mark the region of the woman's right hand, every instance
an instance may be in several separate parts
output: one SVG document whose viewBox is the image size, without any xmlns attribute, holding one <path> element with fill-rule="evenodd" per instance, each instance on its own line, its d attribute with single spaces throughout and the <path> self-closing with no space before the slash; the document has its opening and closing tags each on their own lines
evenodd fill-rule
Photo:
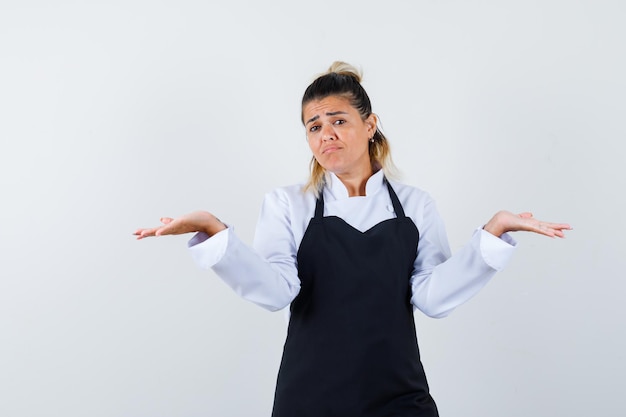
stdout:
<svg viewBox="0 0 626 417">
<path fill-rule="evenodd" d="M 133 233 L 139 240 L 148 237 L 166 235 L 175 235 L 198 232 L 203 232 L 211 236 L 227 228 L 227 226 L 211 213 L 203 211 L 196 211 L 175 219 L 167 217 L 160 218 L 162 225 L 154 228 L 144 228 L 138 229 Z"/>
</svg>

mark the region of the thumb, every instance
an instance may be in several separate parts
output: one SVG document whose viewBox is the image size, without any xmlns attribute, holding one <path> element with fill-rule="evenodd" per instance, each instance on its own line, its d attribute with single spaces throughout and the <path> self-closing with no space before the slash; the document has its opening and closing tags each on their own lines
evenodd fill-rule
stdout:
<svg viewBox="0 0 626 417">
<path fill-rule="evenodd" d="M 164 224 L 168 224 L 172 222 L 173 220 L 172 218 L 168 217 L 163 217 L 159 219 L 161 220 L 160 221 Z"/>
<path fill-rule="evenodd" d="M 532 218 L 533 216 L 534 215 L 530 212 L 524 212 L 519 214 L 519 217 L 524 218 Z"/>
</svg>

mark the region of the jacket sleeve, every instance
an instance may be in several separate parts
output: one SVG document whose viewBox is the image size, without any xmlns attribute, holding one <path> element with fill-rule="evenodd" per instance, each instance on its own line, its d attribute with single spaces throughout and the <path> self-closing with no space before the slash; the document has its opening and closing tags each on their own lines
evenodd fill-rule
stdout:
<svg viewBox="0 0 626 417">
<path fill-rule="evenodd" d="M 241 297 L 271 311 L 279 310 L 289 305 L 299 292 L 300 288 L 296 262 L 297 251 L 290 227 L 289 205 L 287 199 L 275 191 L 265 197 L 257 225 L 253 247 L 248 246 L 238 238 L 231 227 L 211 237 L 201 233 L 194 236 L 188 244 L 193 258 L 199 267 L 212 270 Z"/>
<path fill-rule="evenodd" d="M 499 238 L 481 229 L 476 229 L 469 242 L 455 253 L 451 255 L 444 225 L 437 211 L 434 201 L 430 199 L 425 203 L 421 224 L 418 228 L 420 232 L 418 251 L 411 278 L 412 294 L 411 301 L 415 307 L 430 317 L 440 318 L 446 316 L 457 307 L 467 301 L 481 290 L 495 274 L 508 263 L 515 249 L 516 243 L 507 233 Z"/>
</svg>

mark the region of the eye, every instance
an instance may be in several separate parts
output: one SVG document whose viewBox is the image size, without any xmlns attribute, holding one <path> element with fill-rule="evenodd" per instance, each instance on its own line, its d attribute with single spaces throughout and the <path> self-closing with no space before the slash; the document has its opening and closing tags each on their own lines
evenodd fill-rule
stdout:
<svg viewBox="0 0 626 417">
<path fill-rule="evenodd" d="M 315 132 L 321 128 L 317 125 L 314 125 L 310 127 L 309 132 Z"/>
<path fill-rule="evenodd" d="M 346 121 L 342 119 L 339 119 L 333 122 L 334 125 L 341 125 L 345 123 L 346 123 Z"/>
</svg>

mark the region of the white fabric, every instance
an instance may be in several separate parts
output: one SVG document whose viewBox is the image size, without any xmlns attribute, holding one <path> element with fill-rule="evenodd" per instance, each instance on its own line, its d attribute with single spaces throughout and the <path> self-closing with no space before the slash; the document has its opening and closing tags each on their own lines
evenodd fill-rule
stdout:
<svg viewBox="0 0 626 417">
<path fill-rule="evenodd" d="M 252 249 L 239 240 L 231 227 L 209 238 L 206 234 L 200 233 L 194 236 L 189 243 L 190 252 L 198 266 L 207 269 L 211 268 L 237 293 L 244 298 L 272 311 L 284 308 L 297 296 L 300 286 L 297 270 L 297 251 L 310 220 L 314 215 L 316 198 L 311 192 L 303 193 L 300 185 L 277 188 L 266 195 L 261 210 Z M 420 233 L 418 251 L 411 279 L 413 305 L 427 315 L 433 317 L 443 317 L 477 293 L 495 273 L 506 265 L 513 253 L 516 242 L 505 233 L 500 239 L 481 229 L 477 229 L 467 244 L 451 256 L 444 225 L 436 209 L 434 201 L 425 191 L 390 180 L 407 216 L 413 220 Z M 381 170 L 368 179 L 365 197 L 349 197 L 344 184 L 333 174 L 327 174 L 327 185 L 324 190 L 324 216 L 332 215 L 340 217 L 353 227 L 363 232 L 380 222 L 396 216 Z"/>
</svg>

